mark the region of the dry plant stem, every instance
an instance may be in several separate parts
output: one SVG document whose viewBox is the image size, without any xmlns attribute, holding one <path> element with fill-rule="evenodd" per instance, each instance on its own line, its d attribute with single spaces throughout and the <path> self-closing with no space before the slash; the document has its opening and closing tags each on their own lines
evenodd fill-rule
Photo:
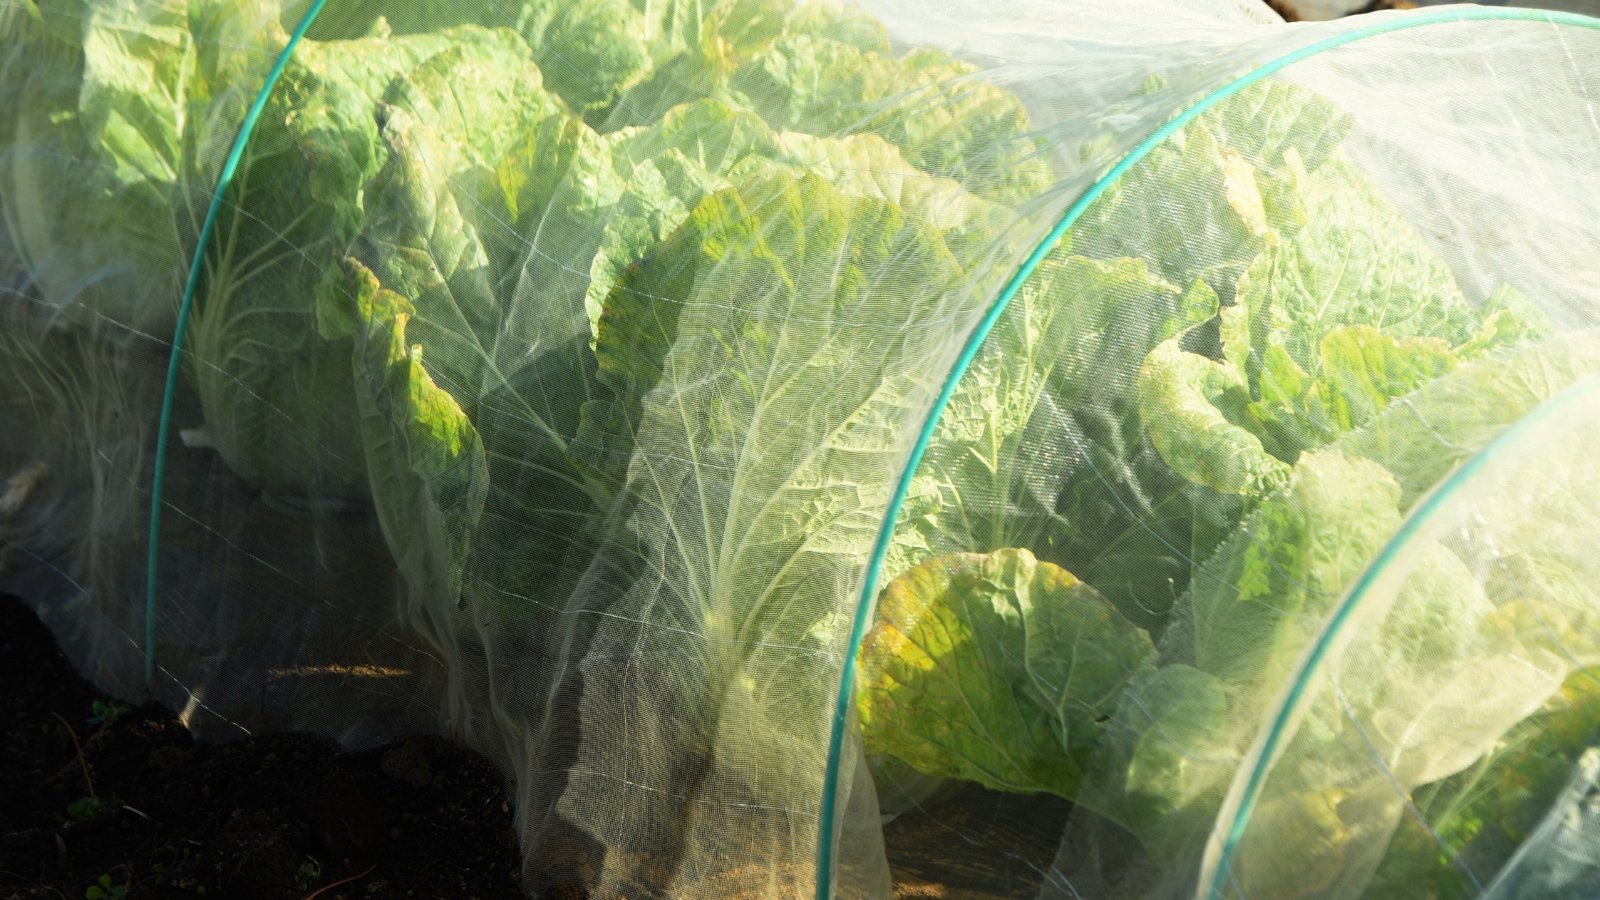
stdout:
<svg viewBox="0 0 1600 900">
<path fill-rule="evenodd" d="M 50 713 L 66 728 L 74 745 L 78 761 L 84 776 L 88 793 L 90 797 L 98 799 L 92 781 L 88 766 L 82 750 L 82 746 L 75 732 L 69 723 L 58 713 Z"/>
<path fill-rule="evenodd" d="M 21 510 L 31 492 L 48 472 L 48 466 L 40 461 L 34 461 L 25 466 L 6 480 L 4 490 L 0 490 L 0 518 L 13 516 Z"/>
<path fill-rule="evenodd" d="M 363 871 L 357 874 L 329 884 L 322 887 L 305 896 L 302 900 L 314 900 L 317 896 L 342 885 L 362 879 L 372 872 L 376 868 L 375 864 Z"/>
</svg>

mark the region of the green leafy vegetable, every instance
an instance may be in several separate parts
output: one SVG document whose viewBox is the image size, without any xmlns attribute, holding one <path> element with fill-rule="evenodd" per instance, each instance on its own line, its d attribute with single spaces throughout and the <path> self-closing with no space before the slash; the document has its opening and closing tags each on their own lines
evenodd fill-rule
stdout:
<svg viewBox="0 0 1600 900">
<path fill-rule="evenodd" d="M 1008 546 L 1040 545 L 1047 535 L 1072 547 L 1096 545 L 1104 538 L 1076 509 L 1059 512 L 1056 499 L 1068 490 L 1061 482 L 1071 471 L 1031 464 L 1028 449 L 1060 429 L 1078 410 L 1097 408 L 1109 401 L 1119 385 L 1133 381 L 1132 360 L 1156 342 L 1214 314 L 1214 308 L 1194 304 L 1178 288 L 1152 275 L 1141 261 L 1129 259 L 1101 261 L 1069 256 L 1047 260 L 1036 280 L 1024 288 L 1013 301 L 1012 313 L 1000 323 L 954 393 L 917 478 L 917 494 L 938 498 L 935 507 L 901 521 L 900 538 L 939 553 L 998 550 Z"/>
<path fill-rule="evenodd" d="M 655 821 L 645 852 L 695 839 L 702 816 L 722 814 L 674 800 L 703 778 L 714 780 L 724 798 L 739 797 L 749 845 L 777 860 L 793 853 L 789 817 L 763 813 L 813 801 L 822 769 L 814 721 L 793 711 L 820 708 L 830 688 L 813 677 L 815 660 L 835 642 L 840 625 L 837 589 L 854 577 L 875 538 L 888 498 L 890 478 L 906 449 L 902 425 L 932 394 L 916 363 L 938 342 L 922 340 L 963 311 L 962 270 L 936 228 L 915 213 L 877 199 L 844 195 L 814 175 L 753 180 L 706 197 L 678 230 L 627 271 L 606 302 L 597 344 L 600 382 L 614 395 L 600 448 L 629 461 L 615 550 L 644 564 L 621 596 L 599 583 L 578 595 L 583 609 L 602 611 L 584 667 L 583 726 L 597 734 L 621 720 L 638 723 L 629 740 L 587 743 L 562 812 L 602 828 L 626 828 L 613 814 Z M 666 781 L 638 791 L 622 786 L 629 802 L 604 809 L 581 805 L 589 791 L 619 789 L 606 773 L 659 764 Z M 928 301 L 906 305 L 872 287 L 889 280 Z M 625 648 L 638 664 L 616 665 L 609 648 Z M 904 339 L 881 340 L 886 328 Z"/>
<path fill-rule="evenodd" d="M 1069 573 L 1021 549 L 935 558 L 899 576 L 885 591 L 877 623 L 863 645 L 863 676 L 857 697 L 867 751 L 889 753 L 925 773 L 960 778 L 1005 791 L 1075 795 L 1089 753 L 1125 685 L 1153 663 L 1154 650 L 1147 634 L 1126 621 L 1110 604 Z"/>
<path fill-rule="evenodd" d="M 259 82 L 283 38 L 256 8 L 217 0 L 166 0 L 137 4 L 76 2 L 12 4 L 0 11 L 0 79 L 8 86 L 0 102 L 0 211 L 18 254 L 44 299 L 84 328 L 102 319 L 148 333 L 170 333 L 187 268 L 187 257 L 227 142 L 249 99 L 240 85 Z M 230 53 L 218 55 L 203 48 L 227 42 Z"/>
<path fill-rule="evenodd" d="M 1349 587 L 1388 543 L 1421 493 L 1545 399 L 1597 368 L 1589 336 L 1550 337 L 1554 327 L 1533 302 L 1506 285 L 1473 303 L 1402 215 L 1336 145 L 1349 123 L 1323 102 L 1280 84 L 1243 93 L 1189 125 L 1108 188 L 1032 279 L 1042 304 L 1023 288 L 956 390 L 911 490 L 887 564 L 899 577 L 885 590 L 865 669 L 858 696 L 868 747 L 924 773 L 1017 790 L 1050 789 L 1015 760 L 1061 760 L 1080 748 L 1064 736 L 1051 748 L 1026 714 L 998 728 L 995 711 L 1033 711 L 1018 680 L 997 674 L 1033 655 L 1034 633 L 972 624 L 980 598 L 1011 583 L 1001 577 L 961 582 L 962 560 L 1003 559 L 1023 546 L 1085 578 L 1078 586 L 1163 634 L 1159 663 L 1128 680 L 1110 722 L 1092 731 L 1090 761 L 1053 788 L 1126 827 L 1154 854 L 1192 854 L 1195 862 L 1266 715 Z M 1403 812 L 1393 791 L 1438 782 L 1472 766 L 1554 689 L 1560 648 L 1583 645 L 1579 569 L 1552 553 L 1529 578 L 1553 598 L 1527 612 L 1545 624 L 1508 644 L 1501 599 L 1446 541 L 1409 546 L 1408 575 L 1338 664 L 1375 677 L 1341 679 L 1338 708 L 1321 699 L 1286 732 L 1296 741 L 1256 804 L 1234 877 L 1262 896 L 1313 896 L 1369 877 Z M 1276 853 L 1265 843 L 1293 835 L 1299 855 Z M 1096 283 L 1089 268 L 1119 276 Z"/>
<path fill-rule="evenodd" d="M 967 336 L 1050 223 L 1033 215 L 1083 172 L 1056 172 L 1050 154 L 1108 153 L 1109 142 L 1072 148 L 1036 132 L 1021 98 L 948 51 L 893 44 L 885 27 L 850 6 L 770 0 L 525 0 L 477 7 L 433 0 L 333 3 L 286 64 L 226 195 L 214 240 L 193 242 L 242 114 L 305 4 L 24 2 L 0 9 L 0 233 L 73 347 L 100 327 L 165 336 L 194 256 L 204 263 L 183 369 L 205 422 L 184 434 L 269 496 L 371 506 L 407 588 L 405 614 L 427 634 L 453 641 L 465 608 L 562 620 L 548 640 L 561 676 L 581 680 L 580 735 L 554 811 L 604 836 L 648 832 L 637 852 L 693 859 L 703 817 L 740 815 L 751 851 L 803 853 L 821 787 L 824 711 L 850 608 L 912 445 Z M 1449 533 L 1413 537 L 1372 602 L 1329 620 L 1425 495 L 1466 459 L 1565 387 L 1600 370 L 1600 340 L 1565 333 L 1512 285 L 1471 296 L 1343 142 L 1354 121 L 1326 97 L 1271 79 L 1219 101 L 1110 182 L 1016 292 L 950 394 L 889 541 L 879 620 L 864 648 L 857 709 L 874 772 L 901 782 L 964 780 L 1007 791 L 1056 793 L 1126 829 L 1150 853 L 1200 863 L 1265 720 L 1283 727 L 1230 876 L 1254 894 L 1286 897 L 1425 883 L 1441 897 L 1466 891 L 1472 866 L 1499 866 L 1529 837 L 1543 860 L 1569 849 L 1570 833 L 1536 818 L 1539 799 L 1587 790 L 1566 765 L 1593 744 L 1584 636 L 1593 632 L 1592 512 L 1578 482 L 1541 471 Z M 98 423 L 125 410 L 81 402 L 74 373 L 10 351 L 6 371 Z M 1305 676 L 1293 716 L 1273 717 L 1288 679 Z M 1324 637 L 1324 669 L 1302 673 L 1308 648 Z"/>
<path fill-rule="evenodd" d="M 190 440 L 216 447 L 235 472 L 269 492 L 316 497 L 364 496 L 370 489 L 356 410 L 350 349 L 316 334 L 314 297 L 337 281 L 344 256 L 355 256 L 389 290 L 407 298 L 414 310 L 409 339 L 425 346 L 431 375 L 466 406 L 505 381 L 500 283 L 520 255 L 520 242 L 508 226 L 511 205 L 496 175 L 500 162 L 525 134 L 560 114 L 514 33 L 463 27 L 452 32 L 391 39 L 368 38 L 309 47 L 285 75 L 242 168 L 193 322 L 194 376 L 207 422 Z"/>
</svg>

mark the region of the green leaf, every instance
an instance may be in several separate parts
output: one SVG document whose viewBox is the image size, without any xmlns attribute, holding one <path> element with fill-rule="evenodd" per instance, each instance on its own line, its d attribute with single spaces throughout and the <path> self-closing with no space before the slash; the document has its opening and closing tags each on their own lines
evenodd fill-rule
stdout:
<svg viewBox="0 0 1600 900">
<path fill-rule="evenodd" d="M 1074 475 L 1088 483 L 1088 474 L 1069 465 L 1044 468 L 1030 464 L 1028 447 L 1061 440 L 1075 410 L 1113 405 L 1117 384 L 1132 382 L 1131 360 L 1153 343 L 1184 328 L 1196 314 L 1184 309 L 1182 292 L 1152 275 L 1139 260 L 1098 261 L 1059 253 L 1046 260 L 1035 277 L 1019 292 L 954 392 L 916 478 L 940 497 L 936 517 L 902 521 L 900 532 L 913 527 L 935 552 L 987 552 L 1018 545 L 1037 546 L 1046 533 L 1087 535 L 1101 526 L 1075 520 L 1078 508 L 1058 509 L 1058 500 Z"/>
<path fill-rule="evenodd" d="M 170 333 L 187 269 L 188 245 L 217 175 L 216 170 L 244 107 L 232 80 L 260 83 L 282 36 L 252 8 L 217 2 L 166 0 L 137 4 L 72 1 L 36 7 L 29 3 L 0 12 L 0 43 L 8 48 L 0 72 L 7 89 L 0 105 L 0 215 L 41 296 L 78 327 L 93 328 L 108 320 L 144 333 Z M 232 23 L 217 25 L 217 6 L 228 5 Z M 229 54 L 216 53 L 218 43 L 228 43 Z"/>
<path fill-rule="evenodd" d="M 1433 253 L 1369 177 L 1341 154 L 1336 154 L 1308 179 L 1303 197 L 1308 219 L 1292 237 L 1265 250 L 1240 277 L 1235 296 L 1247 319 L 1249 346 L 1230 349 L 1230 358 L 1240 359 L 1253 391 L 1257 388 L 1266 348 L 1279 344 L 1298 365 L 1315 374 L 1321 340 L 1338 326 L 1367 325 L 1393 338 L 1430 337 L 1442 339 L 1453 347 L 1465 343 L 1479 327 L 1479 317 L 1460 292 L 1447 265 Z"/>
<path fill-rule="evenodd" d="M 1134 257 L 1146 260 L 1161 277 L 1184 286 L 1202 278 L 1223 301 L 1229 303 L 1238 273 L 1278 236 L 1269 224 L 1255 169 L 1240 153 L 1219 142 L 1202 118 L 1163 141 L 1130 170 L 1108 184 L 1101 196 L 1087 208 L 1071 232 L 1075 252 L 1095 258 Z"/>
<path fill-rule="evenodd" d="M 782 132 L 771 154 L 783 163 L 824 177 L 840 190 L 855 196 L 873 197 L 919 211 L 944 232 L 947 241 L 965 264 L 980 254 L 994 252 L 993 242 L 1016 218 L 1014 209 L 976 196 L 954 179 L 931 177 L 911 163 L 898 148 L 875 133 L 866 133 L 837 137 L 820 137 L 800 132 Z"/>
<path fill-rule="evenodd" d="M 780 37 L 770 48 L 733 73 L 727 89 L 777 129 L 833 137 L 872 132 L 898 148 L 908 161 L 927 174 L 952 179 L 979 196 L 1013 205 L 1031 201 L 1049 185 L 1050 174 L 1022 103 L 1013 95 L 975 76 L 977 69 L 933 49 L 922 49 L 897 57 L 803 32 Z"/>
<path fill-rule="evenodd" d="M 1203 121 L 1219 143 L 1241 154 L 1251 165 L 1271 171 L 1293 164 L 1294 159 L 1307 171 L 1315 171 L 1321 167 L 1350 130 L 1354 119 L 1329 98 L 1286 80 L 1268 79 L 1227 97 L 1203 114 Z"/>
<path fill-rule="evenodd" d="M 1248 421 L 1264 436 L 1264 444 L 1280 459 L 1292 460 L 1305 450 L 1319 447 L 1373 420 L 1394 398 L 1403 396 L 1452 370 L 1460 357 L 1444 340 L 1428 337 L 1395 337 L 1369 325 L 1339 326 L 1322 337 L 1317 364 L 1310 373 L 1301 367 L 1281 344 L 1269 344 L 1261 362 L 1259 400 L 1248 404 Z"/>
<path fill-rule="evenodd" d="M 509 32 L 464 31 L 462 43 L 430 58 L 390 85 L 378 110 L 387 162 L 367 187 L 363 200 L 367 221 L 363 236 L 365 262 L 388 288 L 411 298 L 418 309 L 411 328 L 412 339 L 426 346 L 430 368 L 446 388 L 468 405 L 505 384 L 526 342 L 503 332 L 510 317 L 504 287 L 527 248 L 510 225 L 511 213 L 501 176 L 504 157 L 546 122 L 566 118 L 553 97 L 543 89 L 538 70 L 523 58 L 521 41 Z"/>
<path fill-rule="evenodd" d="M 1265 500 L 1221 549 L 1193 575 L 1190 602 L 1194 665 L 1231 685 L 1247 686 L 1248 691 L 1272 690 L 1319 628 L 1335 602 L 1399 526 L 1400 487 L 1389 473 L 1372 462 L 1335 451 L 1314 451 L 1301 456 L 1284 491 Z"/>
<path fill-rule="evenodd" d="M 767 0 L 652 0 L 643 11 L 642 35 L 654 64 L 647 76 L 633 83 L 613 106 L 604 121 L 594 120 L 596 127 L 606 131 L 653 123 L 674 107 L 706 97 L 725 97 L 729 76 L 749 58 L 764 51 L 783 31 L 788 4 Z"/>
<path fill-rule="evenodd" d="M 350 338 L 365 332 L 309 301 L 341 284 L 341 268 L 354 264 L 379 281 L 381 296 L 404 298 L 405 340 L 424 349 L 416 359 L 434 386 L 471 415 L 486 404 L 490 440 L 519 442 L 515 456 L 554 478 L 573 479 L 566 447 L 592 383 L 594 366 L 581 306 L 562 308 L 530 288 L 524 228 L 535 229 L 585 200 L 561 195 L 560 185 L 581 180 L 573 161 L 599 140 L 546 90 L 521 38 L 511 31 L 464 26 L 420 35 L 308 43 L 286 72 L 241 171 L 237 220 L 222 223 L 227 240 L 196 318 L 197 381 L 208 420 L 205 434 L 235 470 L 266 489 L 302 495 L 343 496 L 401 484 L 392 477 L 375 489 L 352 385 Z M 582 494 L 604 494 L 596 485 L 582 483 Z"/>
<path fill-rule="evenodd" d="M 1441 895 L 1468 896 L 1466 880 L 1452 858 L 1460 858 L 1473 872 L 1498 872 L 1517 847 L 1531 836 L 1550 809 L 1550 801 L 1569 777 L 1575 761 L 1600 738 L 1600 674 L 1593 669 L 1580 669 L 1570 674 L 1560 689 L 1537 713 L 1521 722 L 1496 745 L 1496 749 L 1478 765 L 1419 793 L 1419 810 L 1430 830 L 1447 838 L 1443 848 L 1429 834 L 1425 845 L 1402 824 L 1374 881 L 1378 885 L 1397 885 L 1403 876 L 1414 884 L 1424 883 L 1419 875 L 1441 885 Z"/>
<path fill-rule="evenodd" d="M 1189 666 L 1167 664 L 1131 682 L 1117 713 L 1107 728 L 1107 756 L 1121 763 L 1120 793 L 1113 793 L 1107 784 L 1098 784 L 1080 801 L 1124 824 L 1151 848 L 1171 846 L 1198 828 L 1206 828 L 1220 798 L 1220 792 L 1237 767 L 1239 754 L 1233 743 L 1226 692 L 1216 678 Z"/>
<path fill-rule="evenodd" d="M 625 187 L 613 207 L 584 226 L 581 233 L 598 236 L 598 248 L 592 253 L 555 257 L 564 265 L 593 256 L 585 302 L 591 319 L 597 325 L 604 300 L 629 264 L 637 260 L 679 226 L 704 196 L 727 187 L 738 168 L 776 156 L 776 134 L 758 117 L 709 98 L 672 109 L 651 127 L 617 133 L 610 149 L 615 175 Z"/>
<path fill-rule="evenodd" d="M 1173 494 L 1184 488 L 1145 441 L 1138 409 L 1131 402 L 1138 360 L 1155 345 L 1216 315 L 1216 298 L 1201 283 L 1184 292 L 1154 275 L 1140 259 L 1091 260 L 1060 248 L 1021 289 L 957 387 L 912 486 L 914 499 L 897 526 L 890 571 L 895 572 L 932 554 L 966 551 L 986 552 L 1022 544 L 1084 577 L 1129 616 L 1144 626 L 1159 622 L 1157 597 L 1175 598 L 1186 580 L 1190 513 Z M 1121 565 L 1135 556 L 1146 557 L 1132 568 Z M 1040 454 L 1044 447 L 1059 448 L 1059 456 Z"/>
<path fill-rule="evenodd" d="M 809 34 L 859 48 L 865 51 L 888 53 L 891 47 L 890 40 L 883 24 L 863 10 L 829 0 L 808 0 L 797 5 L 785 24 L 785 31 L 792 34 Z"/>
<path fill-rule="evenodd" d="M 354 260 L 346 260 L 342 281 L 326 288 L 319 299 L 323 320 L 358 330 L 352 342 L 354 377 L 351 387 L 361 414 L 359 422 L 374 505 L 387 543 L 416 600 L 461 597 L 464 574 L 488 488 L 488 470 L 483 445 L 465 412 L 449 393 L 439 388 L 422 364 L 423 348 L 407 343 L 410 301 L 380 287 L 376 277 Z"/>
<path fill-rule="evenodd" d="M 1532 344 L 1519 345 L 1473 360 L 1397 401 L 1365 427 L 1338 440 L 1336 447 L 1373 460 L 1393 473 L 1403 488 L 1403 504 L 1408 507 L 1415 499 L 1438 483 L 1453 467 L 1560 390 L 1600 370 L 1600 335 L 1581 331 Z"/>
<path fill-rule="evenodd" d="M 886 588 L 875 625 L 862 646 L 862 680 L 856 698 L 868 752 L 891 754 L 924 773 L 974 781 L 999 790 L 1074 796 L 1088 759 L 1124 686 L 1152 662 L 1155 652 L 1147 634 L 1130 623 L 1089 587 L 1058 566 L 1037 561 L 1027 550 L 1009 549 L 990 554 L 963 554 L 935 558 L 901 575 Z"/>
<path fill-rule="evenodd" d="M 1216 347 L 1189 336 L 1153 351 L 1144 364 L 1140 401 L 1153 443 L 1171 468 L 1195 484 L 1222 492 L 1258 498 L 1282 482 L 1286 464 L 1375 420 L 1392 402 L 1442 378 L 1465 359 L 1542 334 L 1550 325 L 1531 303 L 1509 288 L 1498 289 L 1481 307 L 1466 302 L 1446 269 L 1372 183 L 1336 151 L 1315 174 L 1291 178 L 1299 223 L 1288 239 L 1269 229 L 1259 256 L 1246 269 L 1218 317 Z M 1290 146 L 1281 151 L 1292 164 L 1299 151 Z M 1254 221 L 1236 209 L 1242 223 Z"/>
<path fill-rule="evenodd" d="M 1533 300 L 1508 284 L 1500 284 L 1482 303 L 1482 327 L 1457 351 L 1465 355 L 1475 356 L 1483 352 L 1523 342 L 1553 337 L 1556 332 L 1555 325 Z"/>
<path fill-rule="evenodd" d="M 454 40 L 475 47 L 485 66 L 516 53 L 515 35 L 467 28 L 448 34 L 344 42 L 335 47 L 310 45 L 292 61 L 261 119 L 226 205 L 190 331 L 194 353 L 191 371 L 206 421 L 199 433 L 238 475 L 266 491 L 299 497 L 360 498 L 368 489 L 348 345 L 319 338 L 316 297 L 339 277 L 341 259 L 376 244 L 396 251 L 363 262 L 419 306 L 414 339 L 434 340 L 428 329 L 447 312 L 425 289 L 434 252 L 451 272 L 480 244 L 452 217 L 457 183 L 467 195 L 477 190 L 467 179 L 449 180 L 470 168 L 471 154 L 447 142 L 427 148 L 441 169 L 416 174 L 417 156 L 402 139 L 427 140 L 426 128 L 416 124 L 434 112 L 403 79 L 412 72 L 437 94 L 452 86 L 438 72 L 461 60 L 463 51 L 438 52 Z M 431 229 L 452 246 L 433 249 L 408 236 L 419 228 Z M 453 362 L 466 356 L 443 347 L 434 350 L 429 364 Z M 482 113 L 448 106 L 434 118 Z M 380 129 L 378 109 L 397 111 Z M 480 323 L 491 318 L 492 308 L 474 310 Z M 484 91 L 484 104 L 502 94 Z M 392 89 L 392 104 L 378 102 Z M 451 378 L 452 390 L 466 379 Z"/>
<path fill-rule="evenodd" d="M 740 166 L 773 154 L 776 135 L 757 117 L 709 99 L 675 108 L 654 125 L 601 136 L 575 122 L 559 132 L 539 131 L 501 162 L 502 182 L 515 192 L 519 232 L 527 243 L 517 287 L 518 301 L 510 314 L 517 331 L 545 343 L 582 332 L 585 343 L 593 343 L 605 299 L 627 268 L 684 222 L 692 208 L 707 194 L 728 187 L 730 174 Z"/>
<path fill-rule="evenodd" d="M 1141 415 L 1148 426 L 1151 441 L 1171 468 L 1188 480 L 1223 493 L 1260 497 L 1269 495 L 1289 481 L 1289 465 L 1268 453 L 1258 435 L 1236 423 L 1244 419 L 1249 403 L 1248 386 L 1231 367 L 1181 349 L 1179 341 L 1168 340 L 1149 352 L 1140 371 L 1138 391 Z"/>
<path fill-rule="evenodd" d="M 574 125 L 557 98 L 547 90 L 539 69 L 526 59 L 527 48 L 512 31 L 462 28 L 452 31 L 447 48 L 426 58 L 386 85 L 375 113 L 392 167 L 407 167 L 413 193 L 447 190 L 462 221 L 462 230 L 482 244 L 495 273 L 505 273 L 519 262 L 527 249 L 514 223 L 519 214 L 532 212 L 543 195 L 526 196 L 507 183 L 507 163 L 537 135 L 549 141 L 549 133 Z M 429 203 L 434 199 L 424 195 L 413 200 L 413 227 L 423 231 L 432 226 Z M 383 199 L 368 198 L 369 205 L 380 206 Z M 521 178 L 545 176 L 541 170 Z M 559 157 L 538 162 L 563 163 Z M 382 183 L 369 189 L 382 194 Z M 405 145 L 397 154 L 396 142 Z"/>
<path fill-rule="evenodd" d="M 647 74 L 653 62 L 644 35 L 645 19 L 628 0 L 587 0 L 581 3 L 569 3 L 558 0 L 540 0 L 524 4 L 518 27 L 551 89 L 571 107 L 592 122 L 604 119 L 622 92 Z"/>
</svg>

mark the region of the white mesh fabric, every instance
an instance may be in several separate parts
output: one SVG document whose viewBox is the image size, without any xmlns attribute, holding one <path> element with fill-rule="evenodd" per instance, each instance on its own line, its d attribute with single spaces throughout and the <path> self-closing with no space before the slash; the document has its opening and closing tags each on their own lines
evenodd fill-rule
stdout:
<svg viewBox="0 0 1600 900">
<path fill-rule="evenodd" d="M 1457 11 L 1285 27 L 1253 5 L 934 2 L 367 2 L 328 5 L 283 65 L 204 247 L 197 236 L 227 153 L 306 2 L 0 2 L 0 477 L 0 584 L 33 603 L 83 669 L 111 690 L 167 701 L 206 737 L 303 727 L 356 746 L 423 729 L 455 735 L 494 757 L 515 789 L 529 891 L 582 890 L 595 897 L 889 897 L 918 879 L 993 896 L 1193 896 L 1404 896 L 1493 886 L 1505 896 L 1591 877 L 1579 856 L 1594 712 L 1587 691 L 1587 400 L 1547 418 L 1463 482 L 1421 531 L 1405 523 L 1457 466 L 1600 366 L 1592 329 L 1600 285 L 1597 32 L 1578 23 Z M 179 301 L 194 257 L 203 259 L 175 387 L 149 643 L 144 582 L 158 421 Z M 1407 534 L 1323 657 L 1309 655 L 1395 535 Z M 871 629 L 840 735 L 837 697 L 856 617 Z M 908 846 L 884 813 L 923 816 L 938 837 Z M 1234 80 L 1295 52 L 1304 58 L 1248 86 Z M 901 483 L 904 501 L 880 558 L 874 549 Z M 936 423 L 928 417 L 959 360 L 964 367 Z M 977 330 L 1001 295 L 1009 304 L 978 345 Z M 859 605 L 870 570 L 881 616 Z M 1199 101 L 1204 113 L 1157 133 Z"/>
</svg>

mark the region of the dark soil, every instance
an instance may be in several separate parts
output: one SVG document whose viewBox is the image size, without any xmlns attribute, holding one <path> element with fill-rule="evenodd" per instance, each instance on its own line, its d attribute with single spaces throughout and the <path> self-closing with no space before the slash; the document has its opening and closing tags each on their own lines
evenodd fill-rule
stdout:
<svg viewBox="0 0 1600 900">
<path fill-rule="evenodd" d="M 0 898 L 236 898 L 242 900 L 373 898 L 521 899 L 520 854 L 500 774 L 486 761 L 439 738 L 409 738 L 369 752 L 345 753 L 326 741 L 303 734 L 273 732 L 226 745 L 196 744 L 172 712 L 152 704 L 130 709 L 99 693 L 77 676 L 49 634 L 20 602 L 0 595 Z"/>
</svg>

